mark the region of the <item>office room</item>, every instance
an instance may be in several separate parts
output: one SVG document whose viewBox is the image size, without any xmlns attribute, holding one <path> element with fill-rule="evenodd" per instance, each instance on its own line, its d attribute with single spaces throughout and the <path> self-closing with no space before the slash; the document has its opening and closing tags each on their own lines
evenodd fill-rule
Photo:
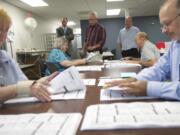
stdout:
<svg viewBox="0 0 180 135">
<path fill-rule="evenodd" d="M 15 135 L 36 135 L 40 134 L 55 135 L 131 135 L 179 135 L 180 129 L 180 82 L 180 55 L 178 55 L 180 43 L 180 0 L 0 0 L 0 134 Z"/>
</svg>

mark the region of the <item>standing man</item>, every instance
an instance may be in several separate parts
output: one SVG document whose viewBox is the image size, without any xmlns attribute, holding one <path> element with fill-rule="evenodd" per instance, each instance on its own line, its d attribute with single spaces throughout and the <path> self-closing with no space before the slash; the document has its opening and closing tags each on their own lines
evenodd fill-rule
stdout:
<svg viewBox="0 0 180 135">
<path fill-rule="evenodd" d="M 68 19 L 67 17 L 63 17 L 61 21 L 62 25 L 63 26 L 56 29 L 57 37 L 65 37 L 68 41 L 68 48 L 70 49 L 67 50 L 67 54 L 70 56 L 74 55 L 73 54 L 73 49 L 71 41 L 74 39 L 74 36 L 72 28 L 67 27 Z"/>
<path fill-rule="evenodd" d="M 136 57 L 136 58 L 140 57 L 135 41 L 136 40 L 134 40 L 137 33 L 140 32 L 139 28 L 138 28 L 134 26 L 133 25 L 132 17 L 128 17 L 126 18 L 125 19 L 125 26 L 124 28 L 120 30 L 117 41 L 118 45 L 120 45 L 121 50 L 122 52 L 122 56 L 125 57 Z"/>
<path fill-rule="evenodd" d="M 95 12 L 90 12 L 89 15 L 89 24 L 86 29 L 86 33 L 84 47 L 83 45 L 84 52 L 91 52 L 100 51 L 98 52 L 102 53 L 102 49 L 105 43 L 106 37 L 106 32 L 104 28 L 98 23 L 97 17 L 97 13 Z"/>
<path fill-rule="evenodd" d="M 108 84 L 112 86 L 118 85 L 122 87 L 126 87 L 129 91 L 134 92 L 140 93 L 143 95 L 168 99 L 173 99 L 180 100 L 180 54 L 179 56 L 180 48 L 180 0 L 165 0 L 163 5 L 161 6 L 159 14 L 160 19 L 160 23 L 162 24 L 161 30 L 162 28 L 162 33 L 166 34 L 168 36 L 172 39 L 172 43 L 169 48 L 167 52 L 163 55 L 155 65 L 150 68 L 144 69 L 133 79 L 121 81 L 111 82 Z M 170 80 L 171 81 L 166 81 L 166 80 Z"/>
</svg>

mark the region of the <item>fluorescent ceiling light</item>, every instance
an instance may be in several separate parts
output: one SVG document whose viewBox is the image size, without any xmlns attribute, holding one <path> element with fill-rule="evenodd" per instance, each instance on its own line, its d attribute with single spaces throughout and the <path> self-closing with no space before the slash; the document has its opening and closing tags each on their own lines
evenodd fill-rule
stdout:
<svg viewBox="0 0 180 135">
<path fill-rule="evenodd" d="M 67 25 L 69 26 L 73 26 L 77 24 L 73 21 L 68 21 Z"/>
<path fill-rule="evenodd" d="M 37 7 L 48 6 L 48 4 L 42 0 L 19 0 L 33 7 Z"/>
<path fill-rule="evenodd" d="M 123 1 L 125 0 L 105 0 L 108 2 L 116 2 Z"/>
<path fill-rule="evenodd" d="M 107 16 L 119 15 L 121 10 L 122 9 L 108 9 L 106 12 Z"/>
</svg>

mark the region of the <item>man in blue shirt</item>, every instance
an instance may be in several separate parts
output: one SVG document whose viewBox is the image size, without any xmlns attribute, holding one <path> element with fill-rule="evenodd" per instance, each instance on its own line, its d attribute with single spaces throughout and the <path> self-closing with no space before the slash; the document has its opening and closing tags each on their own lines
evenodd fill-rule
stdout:
<svg viewBox="0 0 180 135">
<path fill-rule="evenodd" d="M 155 65 L 147 69 L 142 70 L 136 77 L 137 78 L 120 81 L 109 82 L 108 84 L 112 86 L 117 85 L 121 87 L 125 87 L 130 91 L 140 93 L 143 95 L 147 95 L 150 96 L 163 98 L 167 99 L 171 99 L 180 100 L 180 54 L 179 56 L 180 48 L 180 0 L 166 0 L 160 9 L 159 15 L 160 19 L 160 23 L 162 24 L 162 33 L 166 34 L 167 35 L 173 40 L 171 46 L 170 46 L 168 51 L 163 55 Z M 166 81 L 166 80 L 170 80 L 171 81 Z"/>
<path fill-rule="evenodd" d="M 124 28 L 120 30 L 117 41 L 117 44 L 121 46 L 120 47 L 122 51 L 122 56 L 125 57 L 129 57 L 129 56 L 138 58 L 139 57 L 139 53 L 134 39 L 135 39 L 136 34 L 140 31 L 139 28 L 135 27 L 134 25 L 133 27 L 133 22 L 132 17 L 128 17 L 126 18 L 125 19 L 125 26 Z"/>
</svg>

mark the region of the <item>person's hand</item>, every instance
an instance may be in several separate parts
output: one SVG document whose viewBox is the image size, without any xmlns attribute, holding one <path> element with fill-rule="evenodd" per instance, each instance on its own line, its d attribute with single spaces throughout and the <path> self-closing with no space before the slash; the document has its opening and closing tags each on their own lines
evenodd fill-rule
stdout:
<svg viewBox="0 0 180 135">
<path fill-rule="evenodd" d="M 42 101 L 51 101 L 51 96 L 50 98 L 51 93 L 47 90 L 47 88 L 49 85 L 49 81 L 50 81 L 56 76 L 60 73 L 59 72 L 55 72 L 49 76 L 45 77 L 42 78 L 38 80 L 34 83 L 31 85 L 30 93 L 31 95 L 36 97 Z"/>
<path fill-rule="evenodd" d="M 59 74 L 59 72 L 57 71 L 48 76 L 44 77 L 43 77 L 36 81 L 44 84 L 46 84 Z"/>
<path fill-rule="evenodd" d="M 121 83 L 119 86 L 119 87 L 124 88 L 125 88 L 127 93 L 133 93 L 137 95 L 145 96 L 146 95 L 147 85 L 147 81 L 138 81 L 140 80 L 132 82 Z"/>
<path fill-rule="evenodd" d="M 87 49 L 87 51 L 92 51 L 93 50 L 93 46 L 88 46 Z"/>
<path fill-rule="evenodd" d="M 44 102 L 46 101 L 50 102 L 51 100 L 51 96 L 50 98 L 51 93 L 47 90 L 48 82 L 47 84 L 39 82 L 35 82 L 37 83 L 32 84 L 30 90 L 30 95 L 36 97 L 40 100 Z"/>
<path fill-rule="evenodd" d="M 105 87 L 108 88 L 109 87 L 118 86 L 122 84 L 130 82 L 134 82 L 138 80 L 135 78 L 127 78 L 129 79 L 124 79 L 112 81 L 105 83 Z"/>
<path fill-rule="evenodd" d="M 139 81 L 134 78 L 128 78 L 130 79 L 118 80 L 110 82 L 108 82 L 105 84 L 109 87 L 118 86 L 121 88 L 123 88 L 126 90 L 123 92 L 128 93 L 135 93 L 137 95 L 144 95 L 142 96 L 146 95 L 147 85 L 147 81 Z"/>
</svg>

